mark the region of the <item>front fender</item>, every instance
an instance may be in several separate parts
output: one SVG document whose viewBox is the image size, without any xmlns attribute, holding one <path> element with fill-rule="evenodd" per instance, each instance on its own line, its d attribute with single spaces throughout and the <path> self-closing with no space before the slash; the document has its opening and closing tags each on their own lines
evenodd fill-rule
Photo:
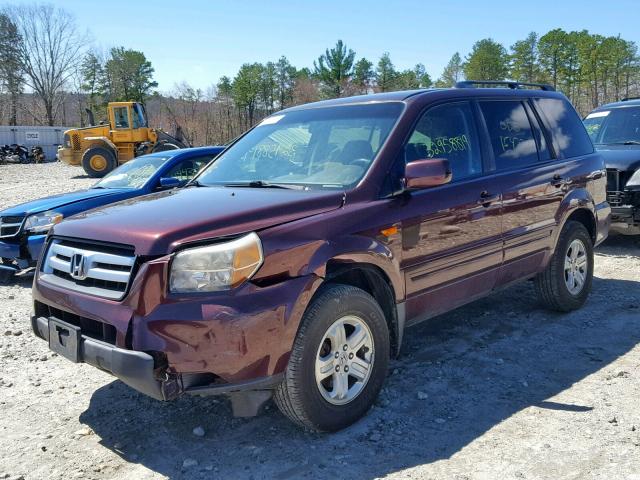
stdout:
<svg viewBox="0 0 640 480">
<path fill-rule="evenodd" d="M 376 266 L 385 273 L 393 288 L 396 302 L 404 301 L 405 292 L 403 276 L 401 276 L 398 255 L 393 252 L 392 244 L 388 245 L 370 237 L 355 235 L 348 235 L 322 244 L 312 255 L 307 266 L 309 272 L 325 279 L 327 266 L 331 262 L 350 264 L 364 264 Z"/>
</svg>

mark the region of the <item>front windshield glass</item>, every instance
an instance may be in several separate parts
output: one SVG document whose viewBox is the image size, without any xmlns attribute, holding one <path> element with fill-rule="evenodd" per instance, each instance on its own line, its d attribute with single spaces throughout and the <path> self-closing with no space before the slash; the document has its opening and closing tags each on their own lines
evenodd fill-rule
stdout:
<svg viewBox="0 0 640 480">
<path fill-rule="evenodd" d="M 362 178 L 382 146 L 402 110 L 403 104 L 397 102 L 312 108 L 273 115 L 266 119 L 218 157 L 216 161 L 208 166 L 197 179 L 197 184 L 206 186 L 223 185 L 247 185 L 255 183 L 301 186 L 308 188 L 343 188 L 353 185 Z"/>
<path fill-rule="evenodd" d="M 134 189 L 142 187 L 170 157 L 164 156 L 147 155 L 137 158 L 126 163 L 115 169 L 94 185 L 94 188 L 125 188 Z"/>
<path fill-rule="evenodd" d="M 584 121 L 585 126 L 594 144 L 640 144 L 640 107 L 622 107 L 614 109 L 599 111 L 589 114 Z"/>
</svg>

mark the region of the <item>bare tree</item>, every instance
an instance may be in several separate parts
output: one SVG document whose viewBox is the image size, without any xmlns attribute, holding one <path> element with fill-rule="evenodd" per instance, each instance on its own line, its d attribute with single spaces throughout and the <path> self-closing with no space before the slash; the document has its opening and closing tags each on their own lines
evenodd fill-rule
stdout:
<svg viewBox="0 0 640 480">
<path fill-rule="evenodd" d="M 23 40 L 21 48 L 24 71 L 26 75 L 26 83 L 40 99 L 45 113 L 45 120 L 48 125 L 54 125 L 60 108 L 64 99 L 64 89 L 77 69 L 79 63 L 82 59 L 82 51 L 87 42 L 86 36 L 78 33 L 74 17 L 66 11 L 49 4 L 12 6 L 6 11 L 16 23 Z"/>
</svg>

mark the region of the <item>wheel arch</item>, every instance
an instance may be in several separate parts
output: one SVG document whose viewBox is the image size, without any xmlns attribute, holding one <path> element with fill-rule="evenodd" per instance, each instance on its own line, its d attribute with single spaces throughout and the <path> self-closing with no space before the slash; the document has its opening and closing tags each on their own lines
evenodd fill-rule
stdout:
<svg viewBox="0 0 640 480">
<path fill-rule="evenodd" d="M 595 203 L 589 192 L 584 189 L 578 189 L 573 191 L 563 199 L 562 203 L 558 211 L 557 223 L 558 227 L 555 232 L 553 245 L 555 250 L 561 232 L 568 221 L 577 221 L 583 224 L 588 231 L 595 245 L 597 236 L 597 224 Z"/>
<path fill-rule="evenodd" d="M 381 308 L 389 328 L 391 348 L 395 356 L 399 355 L 404 327 L 404 316 L 402 310 L 396 302 L 396 293 L 392 282 L 384 270 L 374 264 L 361 262 L 353 262 L 347 263 L 334 258 L 327 262 L 325 279 L 323 284 L 337 283 L 354 286 L 367 292 L 374 298 Z M 323 290 L 321 285 L 318 291 Z"/>
</svg>

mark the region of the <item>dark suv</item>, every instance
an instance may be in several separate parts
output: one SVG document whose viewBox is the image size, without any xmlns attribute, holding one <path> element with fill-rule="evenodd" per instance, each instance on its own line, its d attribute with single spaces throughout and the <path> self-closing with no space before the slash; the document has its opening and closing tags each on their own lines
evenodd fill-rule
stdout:
<svg viewBox="0 0 640 480">
<path fill-rule="evenodd" d="M 603 155 L 607 172 L 607 199 L 612 208 L 612 231 L 629 235 L 640 235 L 640 98 L 630 98 L 618 102 L 600 106 L 588 115 L 584 120 L 585 126 L 597 149 Z"/>
<path fill-rule="evenodd" d="M 582 306 L 591 290 L 594 246 L 607 237 L 610 213 L 606 198 L 603 159 L 595 151 L 580 118 L 564 96 L 546 86 L 527 90 L 519 84 L 505 84 L 506 88 L 477 88 L 467 81 L 452 89 L 408 91 L 338 99 L 295 107 L 272 115 L 237 140 L 185 188 L 134 199 L 72 217 L 53 227 L 34 282 L 33 329 L 53 350 L 75 362 L 86 362 L 114 375 L 136 389 L 157 399 L 170 400 L 182 395 L 228 394 L 236 415 L 253 415 L 272 394 L 283 413 L 296 423 L 316 430 L 333 431 L 355 422 L 371 407 L 383 384 L 391 355 L 398 354 L 407 327 L 515 283 L 532 278 L 543 305 L 566 312 Z"/>
</svg>

